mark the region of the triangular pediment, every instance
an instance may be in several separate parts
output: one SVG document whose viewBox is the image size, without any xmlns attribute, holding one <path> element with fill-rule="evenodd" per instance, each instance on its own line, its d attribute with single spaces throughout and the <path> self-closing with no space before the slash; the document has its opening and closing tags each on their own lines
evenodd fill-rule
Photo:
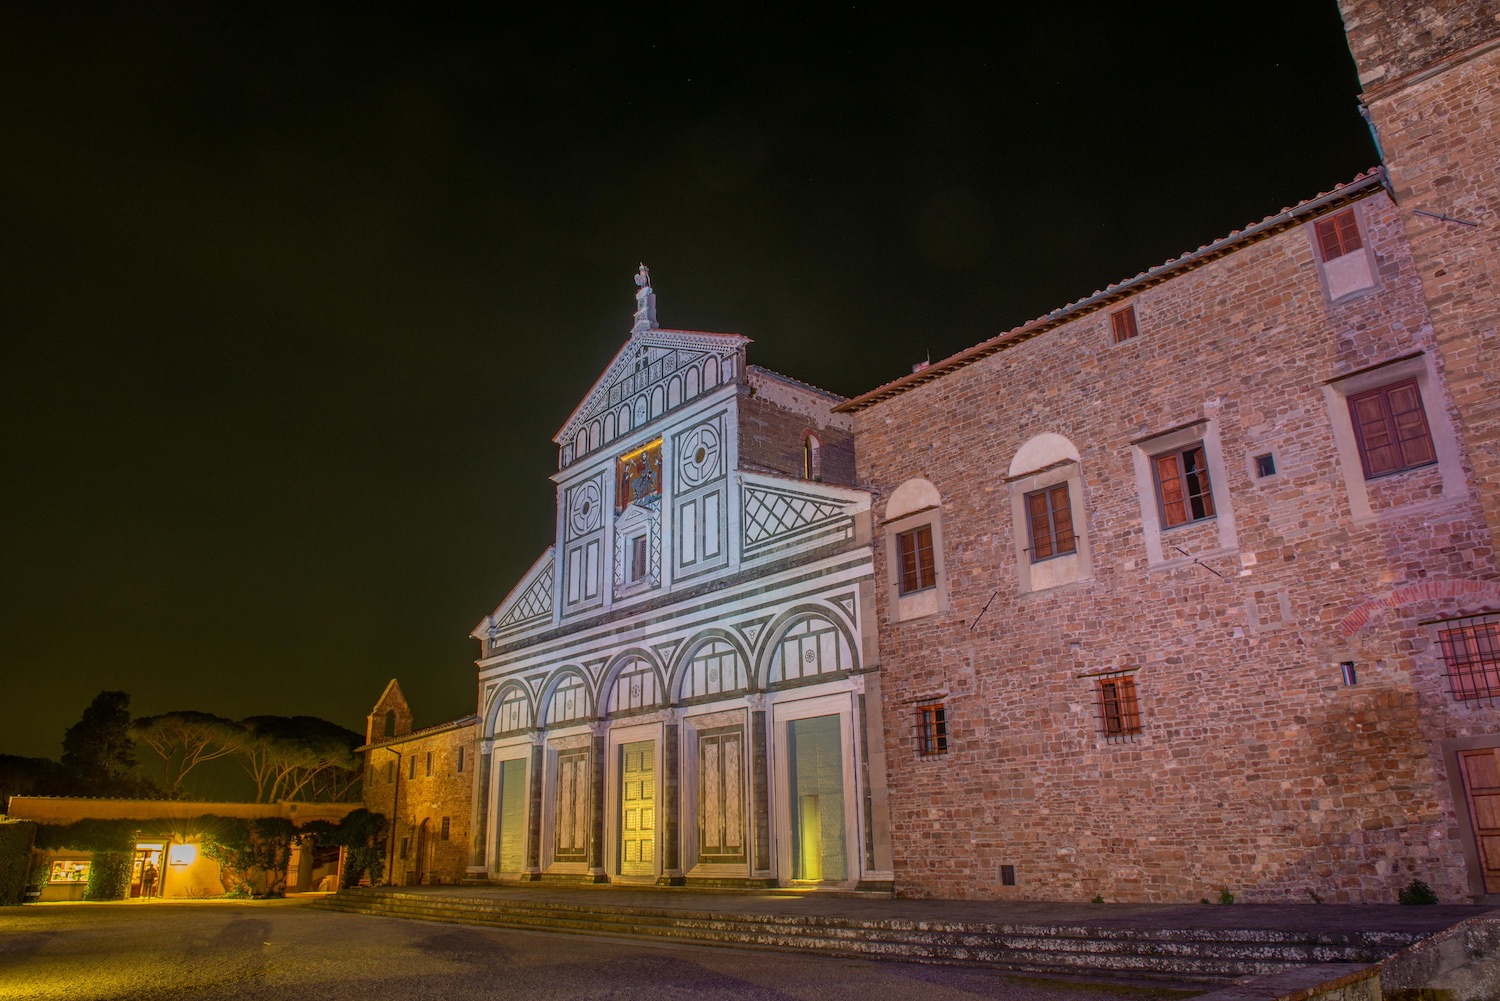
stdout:
<svg viewBox="0 0 1500 1001">
<path fill-rule="evenodd" d="M 549 546 L 495 610 L 477 625 L 470 635 L 477 639 L 484 640 L 540 622 L 550 621 L 553 609 L 553 601 L 555 566 L 555 547 Z"/>
<path fill-rule="evenodd" d="M 554 438 L 561 450 L 562 467 L 622 439 L 639 437 L 643 427 L 659 417 L 741 378 L 743 371 L 743 350 L 749 339 L 736 334 L 659 329 L 634 332 Z"/>
</svg>

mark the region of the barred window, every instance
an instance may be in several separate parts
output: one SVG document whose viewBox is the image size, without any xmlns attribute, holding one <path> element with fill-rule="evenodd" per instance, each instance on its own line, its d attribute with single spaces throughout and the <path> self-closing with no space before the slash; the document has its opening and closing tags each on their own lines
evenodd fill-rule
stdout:
<svg viewBox="0 0 1500 1001">
<path fill-rule="evenodd" d="M 945 754 L 948 750 L 948 736 L 945 706 L 940 703 L 918 706 L 916 723 L 918 752 L 922 757 Z"/>
<path fill-rule="evenodd" d="M 441 821 L 440 836 L 440 840 L 446 841 L 450 839 L 450 817 L 443 817 Z"/>
<path fill-rule="evenodd" d="M 1099 678 L 1097 682 L 1097 693 L 1102 731 L 1109 742 L 1132 741 L 1142 730 L 1142 726 L 1134 677 L 1129 674 L 1116 674 Z"/>
<path fill-rule="evenodd" d="M 1446 666 L 1451 691 L 1456 700 L 1464 701 L 1500 698 L 1500 614 L 1450 622 L 1439 634 L 1440 647 Z"/>
</svg>

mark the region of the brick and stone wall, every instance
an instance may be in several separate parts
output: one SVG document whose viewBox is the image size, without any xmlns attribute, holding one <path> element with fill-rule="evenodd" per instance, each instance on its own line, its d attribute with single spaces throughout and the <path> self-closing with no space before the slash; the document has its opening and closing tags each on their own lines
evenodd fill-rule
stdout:
<svg viewBox="0 0 1500 1001">
<path fill-rule="evenodd" d="M 739 450 L 741 467 L 801 478 L 805 474 L 804 443 L 809 432 L 817 436 L 819 446 L 814 478 L 823 482 L 851 486 L 854 478 L 854 446 L 850 418 L 829 412 L 833 405 L 843 402 L 843 398 L 751 365 L 747 370 L 746 391 L 739 403 Z"/>
<path fill-rule="evenodd" d="M 1375 288 L 1330 303 L 1308 223 L 1290 228 L 1100 308 L 855 413 L 859 485 L 878 490 L 877 519 L 897 486 L 921 476 L 940 494 L 940 565 L 947 601 L 934 615 L 898 618 L 890 587 L 877 586 L 896 885 L 905 894 L 1075 900 L 1195 901 L 1228 891 L 1243 900 L 1394 902 L 1396 888 L 1421 877 L 1449 901 L 1469 893 L 1440 741 L 1495 728 L 1492 708 L 1451 698 L 1429 621 L 1476 607 L 1470 599 L 1415 595 L 1346 633 L 1345 615 L 1401 585 L 1432 579 L 1496 580 L 1500 575 L 1478 500 L 1466 484 L 1473 466 L 1465 441 L 1452 434 L 1442 463 L 1367 482 L 1335 431 L 1340 380 L 1379 364 L 1416 356 L 1431 367 L 1434 436 L 1462 422 L 1447 393 L 1424 294 L 1395 205 L 1381 192 L 1357 202 L 1374 262 Z M 1010 466 L 1025 442 L 1050 432 L 1076 446 L 1081 494 L 1072 514 L 1091 551 L 1091 573 L 1055 587 L 1023 587 L 1024 525 L 1014 515 Z M 1154 497 L 1143 498 L 1139 470 L 1150 439 L 1196 423 L 1209 428 L 1223 458 L 1213 489 L 1218 518 L 1173 529 L 1157 529 Z M 1112 743 L 1103 733 L 1096 675 L 1129 670 L 1137 686 L 1142 732 Z M 948 753 L 920 755 L 916 706 L 942 702 L 946 711 Z M 1140 336 L 1115 345 L 1107 314 L 1127 302 L 1136 307 Z M 876 541 L 876 581 L 893 579 L 888 547 Z M 1274 455 L 1276 475 L 1257 478 L 1254 458 Z M 1343 684 L 1342 661 L 1356 662 L 1358 684 Z"/>
<path fill-rule="evenodd" d="M 1340 0 L 1346 29 L 1374 124 L 1443 356 L 1491 531 L 1500 531 L 1500 167 L 1500 5 L 1490 0 Z"/>
<path fill-rule="evenodd" d="M 363 798 L 367 809 L 395 819 L 388 831 L 387 880 L 396 886 L 423 883 L 456 883 L 465 877 L 468 860 L 477 732 L 477 722 L 472 719 L 378 742 L 365 751 L 366 769 Z M 444 821 L 448 824 L 447 838 L 442 837 Z"/>
</svg>

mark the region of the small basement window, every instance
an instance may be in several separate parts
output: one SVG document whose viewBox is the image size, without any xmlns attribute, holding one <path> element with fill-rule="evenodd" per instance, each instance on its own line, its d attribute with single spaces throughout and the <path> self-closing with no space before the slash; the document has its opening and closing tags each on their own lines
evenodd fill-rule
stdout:
<svg viewBox="0 0 1500 1001">
<path fill-rule="evenodd" d="M 916 723 L 918 752 L 923 757 L 946 754 L 948 750 L 948 736 L 945 707 L 941 702 L 918 706 Z"/>
</svg>

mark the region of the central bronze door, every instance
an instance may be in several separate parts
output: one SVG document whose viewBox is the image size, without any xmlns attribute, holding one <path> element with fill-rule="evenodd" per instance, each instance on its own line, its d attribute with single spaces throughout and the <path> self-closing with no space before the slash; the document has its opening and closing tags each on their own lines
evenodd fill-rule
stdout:
<svg viewBox="0 0 1500 1001">
<path fill-rule="evenodd" d="M 620 749 L 621 764 L 620 795 L 621 806 L 620 841 L 620 874 L 628 876 L 655 876 L 655 800 L 654 741 L 648 740 L 623 744 Z"/>
</svg>

